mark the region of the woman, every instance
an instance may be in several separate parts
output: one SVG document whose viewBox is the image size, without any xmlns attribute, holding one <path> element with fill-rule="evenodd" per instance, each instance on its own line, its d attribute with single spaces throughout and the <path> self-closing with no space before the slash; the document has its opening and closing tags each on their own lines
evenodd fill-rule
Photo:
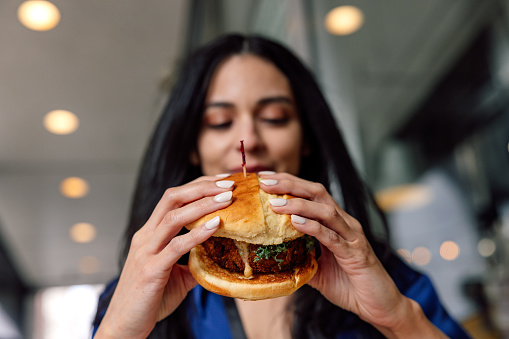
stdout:
<svg viewBox="0 0 509 339">
<path fill-rule="evenodd" d="M 262 38 L 231 35 L 220 38 L 198 51 L 184 67 L 155 131 L 145 156 L 137 184 L 127 236 L 121 277 L 108 286 L 101 299 L 95 323 L 96 338 L 135 338 L 238 337 L 317 338 L 346 337 L 364 338 L 389 337 L 467 337 L 442 307 L 428 279 L 408 268 L 392 254 L 386 242 L 374 238 L 367 210 L 373 200 L 356 172 L 331 113 L 313 77 L 297 58 L 280 45 Z M 240 142 L 243 138 L 249 172 L 259 172 L 265 183 L 260 186 L 269 193 L 292 194 L 298 198 L 286 201 L 274 201 L 273 210 L 278 213 L 291 214 L 293 227 L 318 239 L 321 249 L 318 272 L 310 282 L 290 297 L 254 302 L 234 301 L 208 292 L 196 284 L 185 265 L 185 254 L 214 234 L 218 224 L 212 220 L 187 233 L 182 230 L 185 225 L 231 203 L 232 182 L 221 179 L 221 174 L 239 171 L 241 163 Z"/>
</svg>

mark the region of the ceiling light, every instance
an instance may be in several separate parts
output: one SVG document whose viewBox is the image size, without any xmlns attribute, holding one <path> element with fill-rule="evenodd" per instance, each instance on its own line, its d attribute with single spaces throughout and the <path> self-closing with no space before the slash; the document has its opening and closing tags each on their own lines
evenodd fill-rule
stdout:
<svg viewBox="0 0 509 339">
<path fill-rule="evenodd" d="M 79 126 L 79 120 L 75 114 L 71 112 L 64 110 L 53 110 L 45 115 L 43 123 L 46 129 L 50 132 L 54 134 L 61 135 L 65 135 L 70 134 L 76 131 Z"/>
<path fill-rule="evenodd" d="M 77 223 L 70 228 L 69 235 L 72 240 L 78 243 L 88 243 L 94 240 L 96 236 L 96 231 L 95 227 L 91 224 L 87 223 Z"/>
<path fill-rule="evenodd" d="M 81 198 L 87 195 L 89 191 L 89 185 L 87 181 L 81 178 L 77 177 L 70 177 L 63 180 L 60 185 L 60 191 L 62 195 L 68 198 L 72 198 L 74 199 Z"/>
<path fill-rule="evenodd" d="M 450 261 L 455 260 L 458 256 L 460 252 L 460 248 L 459 247 L 455 242 L 451 241 L 446 241 L 441 244 L 440 249 L 440 256 L 444 259 Z"/>
<path fill-rule="evenodd" d="M 326 15 L 325 20 L 325 27 L 329 33 L 336 35 L 348 35 L 353 33 L 357 31 L 362 26 L 364 21 L 364 17 L 362 11 L 356 7 L 352 6 L 340 6 L 333 9 Z"/>
<path fill-rule="evenodd" d="M 80 259 L 79 266 L 79 271 L 84 274 L 93 274 L 98 272 L 100 266 L 100 262 L 99 261 L 96 257 L 92 256 L 85 256 Z"/>
<path fill-rule="evenodd" d="M 387 212 L 404 209 L 415 208 L 420 208 L 426 206 L 431 202 L 433 196 L 432 192 L 427 186 L 414 184 L 412 185 L 404 185 L 388 188 L 377 192 L 375 196 L 377 202 L 381 209 Z"/>
<path fill-rule="evenodd" d="M 25 1 L 18 7 L 18 19 L 23 25 L 30 29 L 38 31 L 45 31 L 53 29 L 60 21 L 60 12 L 55 5 L 48 1 Z"/>
<path fill-rule="evenodd" d="M 412 255 L 412 260 L 415 264 L 419 266 L 423 266 L 427 265 L 430 261 L 431 257 L 431 253 L 430 252 L 427 248 L 423 247 L 418 247 L 413 250 Z"/>
</svg>

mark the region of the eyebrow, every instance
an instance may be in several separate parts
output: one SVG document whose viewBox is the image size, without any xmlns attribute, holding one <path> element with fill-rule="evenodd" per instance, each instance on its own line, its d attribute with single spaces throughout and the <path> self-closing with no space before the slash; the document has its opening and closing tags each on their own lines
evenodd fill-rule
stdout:
<svg viewBox="0 0 509 339">
<path fill-rule="evenodd" d="M 260 99 L 256 104 L 256 106 L 261 106 L 273 103 L 286 103 L 293 106 L 294 102 L 290 97 L 286 96 L 276 96 L 272 97 L 268 97 Z M 234 103 L 227 102 L 217 101 L 219 102 L 214 102 L 208 103 L 205 105 L 205 109 L 213 107 L 226 108 L 230 108 L 234 107 Z"/>
<path fill-rule="evenodd" d="M 257 106 L 260 106 L 272 103 L 286 103 L 290 105 L 293 105 L 294 103 L 292 99 L 290 97 L 286 96 L 276 96 L 274 97 L 270 97 L 264 98 L 260 100 L 257 102 Z"/>
<path fill-rule="evenodd" d="M 213 103 L 209 103 L 205 104 L 205 109 L 213 107 L 226 108 L 231 108 L 235 106 L 231 103 L 227 102 L 211 102 Z"/>
</svg>

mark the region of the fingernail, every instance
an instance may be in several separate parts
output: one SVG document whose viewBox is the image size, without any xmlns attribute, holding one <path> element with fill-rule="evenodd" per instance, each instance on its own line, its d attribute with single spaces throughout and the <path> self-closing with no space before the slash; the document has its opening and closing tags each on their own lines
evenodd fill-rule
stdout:
<svg viewBox="0 0 509 339">
<path fill-rule="evenodd" d="M 273 179 L 266 179 L 264 180 L 260 180 L 260 182 L 264 184 L 270 186 L 275 185 L 279 182 L 277 180 Z"/>
<path fill-rule="evenodd" d="M 300 216 L 296 215 L 291 215 L 291 220 L 296 223 L 300 224 L 304 224 L 306 221 L 306 219 Z"/>
<path fill-rule="evenodd" d="M 285 199 L 278 198 L 274 199 L 269 199 L 270 204 L 273 206 L 285 206 L 287 204 L 287 200 Z"/>
<path fill-rule="evenodd" d="M 225 178 L 231 175 L 228 173 L 223 173 L 221 174 L 217 174 L 216 177 L 221 178 Z"/>
<path fill-rule="evenodd" d="M 221 217 L 217 216 L 212 219 L 206 222 L 204 226 L 206 229 L 211 230 L 218 227 L 220 222 L 220 218 Z"/>
<path fill-rule="evenodd" d="M 221 188 L 229 188 L 233 186 L 234 182 L 234 181 L 227 180 L 223 180 L 221 181 L 217 181 L 215 182 L 216 186 L 220 187 Z"/>
<path fill-rule="evenodd" d="M 261 171 L 257 173 L 260 175 L 272 175 L 276 173 L 277 172 L 271 171 Z"/>
<path fill-rule="evenodd" d="M 226 191 L 228 192 L 221 193 L 216 195 L 213 199 L 214 201 L 219 202 L 224 202 L 228 201 L 232 199 L 232 191 Z"/>
</svg>

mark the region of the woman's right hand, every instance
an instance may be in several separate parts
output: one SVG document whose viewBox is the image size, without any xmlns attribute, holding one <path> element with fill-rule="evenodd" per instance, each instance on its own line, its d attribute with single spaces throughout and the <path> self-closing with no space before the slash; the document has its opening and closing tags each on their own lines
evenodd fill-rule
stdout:
<svg viewBox="0 0 509 339">
<path fill-rule="evenodd" d="M 178 259 L 194 247 L 208 239 L 218 228 L 219 218 L 215 218 L 183 235 L 177 236 L 182 227 L 210 213 L 228 206 L 231 202 L 231 193 L 234 182 L 222 181 L 222 189 L 217 183 L 217 177 L 201 177 L 183 186 L 168 189 L 160 200 L 146 224 L 134 235 L 127 258 L 114 293 L 107 311 L 94 338 L 145 338 L 152 330 L 156 322 L 165 318 L 177 308 L 196 283 L 186 266 L 176 264 Z"/>
</svg>

